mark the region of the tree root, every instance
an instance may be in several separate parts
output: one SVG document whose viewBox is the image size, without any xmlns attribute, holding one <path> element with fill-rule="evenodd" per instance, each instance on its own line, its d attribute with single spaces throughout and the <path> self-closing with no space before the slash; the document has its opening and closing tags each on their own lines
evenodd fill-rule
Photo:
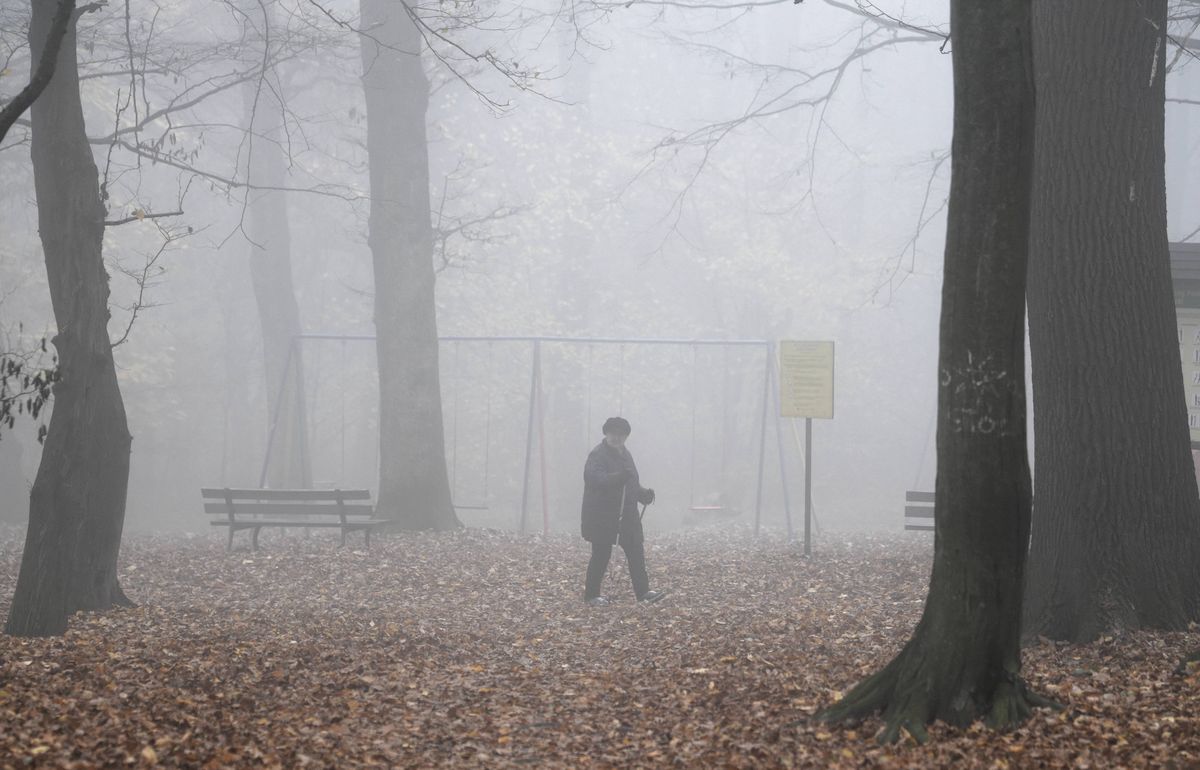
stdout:
<svg viewBox="0 0 1200 770">
<path fill-rule="evenodd" d="M 906 655 L 902 652 L 883 669 L 861 682 L 835 704 L 817 713 L 815 718 L 826 723 L 857 722 L 881 711 L 885 726 L 875 737 L 880 744 L 895 744 L 906 733 L 919 745 L 929 741 L 926 725 L 939 718 L 955 724 L 964 724 L 981 717 L 989 728 L 1000 730 L 1012 728 L 1029 718 L 1035 708 L 1063 709 L 1063 705 L 1030 691 L 1019 677 L 1013 677 L 997 685 L 988 704 L 978 704 L 987 707 L 987 711 L 943 713 L 938 704 L 946 701 L 945 694 L 919 688 L 903 692 L 900 683 L 900 675 Z M 921 678 L 926 682 L 932 686 L 932 680 Z"/>
<path fill-rule="evenodd" d="M 1000 684 L 993 693 L 990 710 L 984 722 L 990 728 L 997 730 L 1006 730 L 1019 725 L 1031 716 L 1034 708 L 1047 708 L 1058 711 L 1064 710 L 1063 705 L 1031 691 L 1027 688 L 1022 680 L 1018 678 Z"/>
<path fill-rule="evenodd" d="M 826 723 L 847 722 L 857 722 L 883 710 L 885 725 L 875 739 L 881 744 L 889 744 L 897 742 L 905 731 L 918 743 L 923 744 L 929 739 L 924 725 L 929 719 L 917 704 L 909 700 L 903 703 L 897 700 L 897 694 L 900 666 L 906 655 L 902 652 L 884 668 L 861 682 L 835 704 L 817 713 L 816 718 Z"/>
<path fill-rule="evenodd" d="M 896 686 L 898 662 L 904 656 L 900 655 L 887 666 L 861 682 L 834 704 L 818 712 L 814 717 L 819 721 L 830 723 L 859 721 L 885 708 L 891 698 Z"/>
<path fill-rule="evenodd" d="M 118 580 L 114 579 L 112 595 L 111 599 L 114 606 L 120 607 L 133 608 L 137 606 L 135 602 L 128 598 Z"/>
</svg>

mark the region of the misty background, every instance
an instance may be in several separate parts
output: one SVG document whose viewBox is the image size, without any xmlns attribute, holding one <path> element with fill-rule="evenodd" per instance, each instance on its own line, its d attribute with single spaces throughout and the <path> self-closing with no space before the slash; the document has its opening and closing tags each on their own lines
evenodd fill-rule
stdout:
<svg viewBox="0 0 1200 770">
<path fill-rule="evenodd" d="M 814 421 L 814 502 L 821 528 L 900 529 L 905 489 L 933 489 L 936 352 L 951 112 L 950 61 L 935 40 L 894 41 L 860 57 L 855 54 L 885 41 L 874 25 L 831 4 L 811 3 L 714 12 L 620 6 L 572 24 L 561 18 L 453 31 L 466 51 L 490 50 L 538 76 L 522 91 L 496 70 L 461 60 L 458 72 L 429 55 L 431 196 L 437 243 L 439 335 L 836 341 L 835 419 Z M 110 6 L 80 19 L 81 76 L 88 130 L 108 196 L 109 218 L 134 220 L 106 230 L 104 250 L 112 280 L 110 336 L 117 341 L 141 308 L 115 355 L 133 442 L 126 528 L 204 531 L 199 486 L 258 486 L 270 425 L 262 337 L 250 278 L 244 177 L 256 141 L 287 146 L 287 200 L 293 281 L 305 333 L 367 337 L 374 333 L 364 114 L 357 37 L 330 19 L 354 20 L 357 4 L 282 2 L 276 5 L 280 37 L 320 32 L 321 46 L 298 46 L 257 91 L 260 114 L 283 109 L 282 138 L 246 139 L 246 88 L 231 87 L 155 123 L 141 138 L 161 139 L 178 163 L 153 162 L 104 139 L 132 115 L 115 111 L 131 82 L 105 41 L 125 34 L 124 8 Z M 584 460 L 606 417 L 622 413 L 634 425 L 629 446 L 658 501 L 644 519 L 651 531 L 679 527 L 693 505 L 727 505 L 753 521 L 764 367 L 762 348 L 546 343 L 542 351 L 547 512 L 553 531 L 577 531 Z M 459 517 L 466 525 L 514 528 L 521 512 L 532 355 L 528 342 L 443 342 L 440 356 L 448 466 Z M 378 488 L 378 403 L 374 345 L 363 340 L 307 339 L 301 344 L 313 486 Z M 53 327 L 37 225 L 27 128 L 16 127 L 0 149 L 0 330 L 8 340 L 34 344 Z M 1170 238 L 1188 241 L 1200 223 L 1193 172 L 1197 151 L 1189 100 L 1200 98 L 1195 67 L 1180 59 L 1168 80 L 1167 138 Z M 181 2 L 131 22 L 129 38 L 168 55 L 245 38 L 243 18 Z M 783 501 L 775 429 L 782 434 L 794 521 L 803 514 L 803 425 L 770 416 L 766 444 L 763 523 L 783 527 Z M 21 524 L 40 454 L 36 424 L 24 419 L 0 439 L 1 519 Z M 148 108 L 161 109 L 187 86 L 217 79 L 255 54 L 249 47 L 197 60 L 182 82 L 148 77 L 137 85 Z M 28 6 L 4 4 L 4 94 L 26 82 Z M 945 2 L 877 3 L 914 24 L 946 30 Z M 536 442 L 528 494 L 530 526 L 540 526 L 543 482 Z"/>
</svg>

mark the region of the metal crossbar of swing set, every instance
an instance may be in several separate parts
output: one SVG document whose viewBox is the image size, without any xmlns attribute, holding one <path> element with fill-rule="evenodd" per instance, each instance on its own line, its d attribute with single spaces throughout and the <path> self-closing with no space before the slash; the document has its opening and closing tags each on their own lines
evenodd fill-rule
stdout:
<svg viewBox="0 0 1200 770">
<path fill-rule="evenodd" d="M 779 424 L 780 405 L 778 387 L 774 379 L 775 344 L 769 340 L 738 340 L 671 338 L 570 337 L 562 336 L 469 336 L 438 336 L 438 342 L 522 342 L 533 344 L 533 360 L 531 368 L 530 401 L 526 444 L 520 525 L 520 532 L 526 532 L 528 504 L 528 494 L 535 414 L 540 414 L 541 344 L 567 344 L 588 345 L 607 344 L 630 345 L 638 344 L 695 347 L 760 347 L 764 349 L 764 371 L 755 508 L 755 535 L 759 535 L 766 446 L 768 404 L 774 400 L 781 483 L 783 493 L 788 542 L 793 542 L 794 538 L 781 430 Z M 260 476 L 260 488 L 265 485 L 283 393 L 291 367 L 293 352 L 301 341 L 310 340 L 373 342 L 377 335 L 346 335 L 326 333 L 303 333 L 294 336 L 287 353 L 277 394 L 275 413 L 272 417 L 265 456 Z M 543 452 L 543 533 L 548 534 L 549 528 Z M 805 535 L 805 554 L 810 551 L 809 530 L 806 520 Z"/>
<path fill-rule="evenodd" d="M 689 346 L 774 347 L 771 340 L 729 340 L 698 338 L 629 338 L 595 337 L 539 336 L 438 336 L 438 342 L 535 342 L 581 344 L 648 344 Z M 316 333 L 301 333 L 292 338 L 302 340 L 308 339 L 342 341 L 376 341 L 376 335 L 343 335 Z"/>
</svg>

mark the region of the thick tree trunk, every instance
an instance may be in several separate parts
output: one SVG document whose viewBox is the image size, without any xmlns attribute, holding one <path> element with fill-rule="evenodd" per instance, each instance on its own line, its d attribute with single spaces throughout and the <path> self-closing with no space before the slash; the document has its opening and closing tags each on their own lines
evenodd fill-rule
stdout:
<svg viewBox="0 0 1200 770">
<path fill-rule="evenodd" d="M 128 603 L 117 580 L 116 567 L 124 518 L 131 441 L 108 338 L 108 278 L 101 255 L 105 212 L 99 192 L 97 171 L 86 136 L 79 93 L 74 20 L 64 38 L 54 78 L 32 109 L 32 153 L 40 231 L 58 332 L 53 341 L 58 353 L 61 379 L 54 389 L 54 405 L 42 458 L 32 490 L 28 532 L 6 632 L 17 635 L 52 635 L 64 633 L 70 613 Z M 35 1 L 29 35 L 32 54 L 36 60 L 45 41 L 54 4 Z"/>
<path fill-rule="evenodd" d="M 373 256 L 375 284 L 375 315 L 380 392 L 380 486 L 376 510 L 403 529 L 446 529 L 460 526 L 452 506 L 446 465 L 438 355 L 426 119 L 430 85 L 422 66 L 422 41 L 403 4 L 377 0 L 361 0 L 363 81 L 366 100 L 371 203 L 368 240 Z"/>
<path fill-rule="evenodd" d="M 294 290 L 286 193 L 279 189 L 252 189 L 248 192 L 247 233 L 250 243 L 250 270 L 262 333 L 267 401 L 268 462 L 265 482 L 271 488 L 306 488 L 311 486 L 311 465 L 308 451 L 301 349 L 296 337 L 301 331 L 298 306 Z M 251 185 L 261 188 L 282 188 L 286 180 L 285 156 L 279 143 L 283 138 L 281 113 L 273 97 L 255 82 L 246 86 L 245 95 L 248 128 L 253 132 L 248 175 Z"/>
<path fill-rule="evenodd" d="M 1133 627 L 1182 628 L 1200 612 L 1200 505 L 1191 457 L 1173 304 L 1166 226 L 1164 164 L 1164 87 L 1166 0 L 1060 0 L 1037 3 L 1038 158 L 1028 300 L 1035 411 L 1036 503 L 1026 596 L 1026 634 L 1076 641 L 1089 641 L 1108 629 Z"/>
<path fill-rule="evenodd" d="M 882 710 L 887 724 L 881 739 L 894 741 L 902 728 L 923 740 L 925 724 L 938 719 L 960 726 L 982 717 L 998 727 L 1021 721 L 1039 699 L 1026 692 L 1019 675 L 1021 591 L 1030 517 L 1030 481 L 1027 457 L 1023 351 L 1025 278 L 1029 228 L 1034 98 L 1030 59 L 1031 47 L 1030 0 L 954 1 L 951 6 L 955 95 L 953 159 L 940 329 L 935 549 L 932 576 L 924 614 L 908 644 L 888 666 L 862 683 L 822 715 L 827 719 L 851 719 Z"/>
</svg>

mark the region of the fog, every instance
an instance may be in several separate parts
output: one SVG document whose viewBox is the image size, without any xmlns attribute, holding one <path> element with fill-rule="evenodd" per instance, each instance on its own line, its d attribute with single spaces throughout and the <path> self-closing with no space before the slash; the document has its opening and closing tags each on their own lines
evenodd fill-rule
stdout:
<svg viewBox="0 0 1200 770">
<path fill-rule="evenodd" d="M 803 422 L 769 416 L 762 431 L 766 347 L 646 343 L 637 340 L 831 340 L 836 343 L 835 417 L 813 422 L 813 501 L 821 530 L 899 529 L 905 489 L 932 489 L 937 330 L 951 116 L 950 59 L 935 41 L 899 30 L 893 34 L 833 4 L 810 2 L 704 12 L 636 2 L 547 19 L 557 2 L 474 8 L 492 19 L 447 31 L 423 57 L 432 85 L 427 122 L 435 247 L 438 334 L 444 337 L 622 338 L 628 342 L 545 341 L 540 348 L 542 420 L 530 421 L 533 341 L 446 340 L 439 349 L 447 462 L 459 518 L 469 526 L 515 529 L 525 508 L 527 529 L 577 530 L 583 462 L 606 417 L 621 414 L 634 426 L 628 445 L 658 499 L 644 520 L 652 532 L 694 524 L 696 506 L 722 506 L 744 524 L 753 524 L 762 451 L 762 525 L 782 532 L 785 513 L 780 448 L 795 526 L 803 514 Z M 124 105 L 131 85 L 122 6 L 106 6 L 79 21 L 83 103 L 109 211 L 104 246 L 111 282 L 111 323 L 118 373 L 133 440 L 126 530 L 204 530 L 200 486 L 260 486 L 271 422 L 261 329 L 250 281 L 246 167 L 267 132 L 245 131 L 248 86 L 262 115 L 282 109 L 291 266 L 302 331 L 319 336 L 300 341 L 313 486 L 378 488 L 378 408 L 365 123 L 355 4 L 279 1 L 277 37 L 310 35 L 265 76 L 204 96 L 121 138 L 156 146 L 160 162 L 105 139 L 137 118 L 195 98 L 262 56 L 252 12 L 194 2 L 133 8 L 132 50 L 157 50 L 144 69 L 177 53 L 194 63 L 135 76 L 138 112 Z M 54 328 L 40 246 L 26 125 L 17 125 L 0 148 L 0 322 L 8 349 L 33 346 Z M 22 418 L 0 440 L 4 521 L 24 522 L 28 489 L 39 465 L 38 422 Z M 1169 104 L 1168 142 L 1172 239 L 1183 239 L 1194 227 L 1193 140 L 1180 105 Z M 9 97 L 26 81 L 28 6 L 6 2 L 1 20 L 6 61 L 0 92 Z M 890 2 L 878 9 L 935 30 L 946 30 L 945 2 Z M 1196 90 L 1179 77 L 1168 87 L 1183 98 Z M 496 67 L 465 54 L 492 51 Z"/>
</svg>

